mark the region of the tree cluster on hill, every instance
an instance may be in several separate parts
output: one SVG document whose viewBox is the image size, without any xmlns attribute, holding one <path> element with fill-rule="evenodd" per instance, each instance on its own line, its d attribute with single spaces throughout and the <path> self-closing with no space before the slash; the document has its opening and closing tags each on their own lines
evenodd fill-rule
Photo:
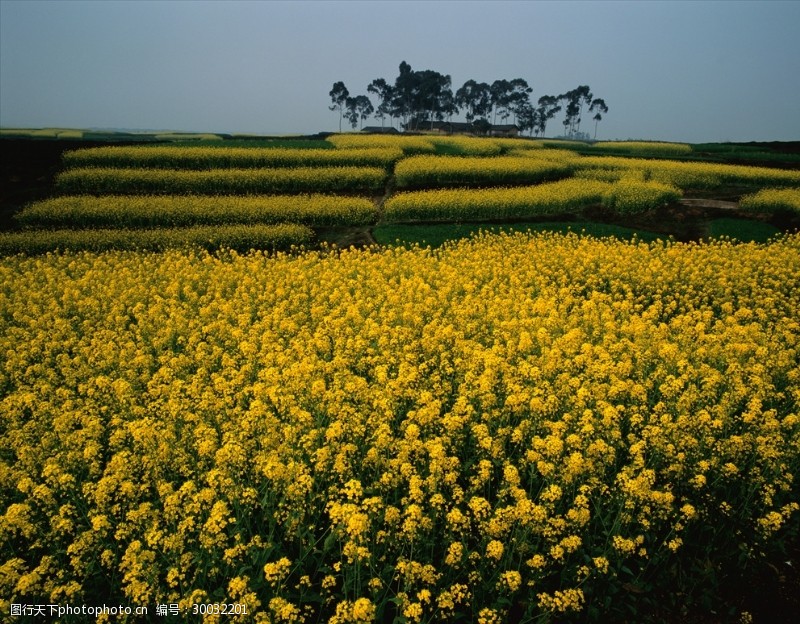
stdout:
<svg viewBox="0 0 800 624">
<path fill-rule="evenodd" d="M 534 104 L 531 100 L 532 89 L 523 78 L 499 79 L 490 84 L 469 79 L 453 93 L 451 76 L 432 70 L 414 70 L 404 60 L 399 67 L 399 74 L 392 85 L 383 78 L 374 79 L 367 87 L 367 92 L 377 98 L 377 107 L 367 95 L 352 96 L 342 80 L 334 83 L 329 93 L 331 100 L 330 110 L 339 112 L 339 132 L 344 118 L 355 129 L 372 115 L 381 120 L 382 128 L 388 116 L 392 127 L 397 119 L 401 127 L 408 131 L 432 129 L 435 122 L 450 121 L 463 110 L 466 121 L 476 133 L 486 132 L 499 119 L 504 122 L 511 118 L 520 131 L 543 137 L 548 124 L 559 112 L 564 111 L 564 135 L 570 137 L 584 136 L 579 129 L 585 109 L 594 114 L 596 136 L 597 124 L 609 110 L 603 98 L 594 98 L 589 85 L 583 85 L 559 95 L 544 95 Z"/>
</svg>

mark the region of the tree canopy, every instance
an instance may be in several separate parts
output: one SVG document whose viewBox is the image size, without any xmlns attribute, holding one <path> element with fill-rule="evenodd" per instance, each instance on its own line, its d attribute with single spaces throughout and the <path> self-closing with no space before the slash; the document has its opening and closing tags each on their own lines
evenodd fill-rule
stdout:
<svg viewBox="0 0 800 624">
<path fill-rule="evenodd" d="M 335 82 L 330 92 L 331 102 L 330 109 L 339 112 L 339 128 L 344 117 L 354 129 L 372 115 L 381 120 L 382 128 L 388 116 L 391 126 L 397 119 L 400 126 L 407 131 L 424 130 L 433 127 L 435 122 L 448 121 L 463 112 L 466 122 L 478 133 L 486 131 L 499 121 L 507 124 L 509 120 L 522 131 L 537 136 L 544 136 L 549 122 L 560 112 L 564 112 L 563 126 L 565 136 L 572 138 L 586 135 L 579 130 L 585 106 L 594 115 L 596 139 L 597 124 L 609 109 L 603 98 L 594 98 L 589 85 L 582 85 L 559 95 L 543 95 L 533 104 L 531 97 L 533 89 L 524 78 L 496 79 L 491 84 L 470 79 L 453 93 L 451 76 L 430 69 L 414 70 L 405 60 L 399 64 L 399 73 L 392 84 L 384 78 L 376 78 L 367 87 L 367 92 L 378 99 L 376 106 L 367 95 L 351 96 L 343 82 Z"/>
</svg>

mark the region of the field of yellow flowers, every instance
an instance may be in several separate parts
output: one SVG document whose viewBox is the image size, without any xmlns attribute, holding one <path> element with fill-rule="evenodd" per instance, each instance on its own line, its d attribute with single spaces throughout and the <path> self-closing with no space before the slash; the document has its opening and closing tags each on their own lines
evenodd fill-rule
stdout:
<svg viewBox="0 0 800 624">
<path fill-rule="evenodd" d="M 571 235 L 479 235 L 437 250 L 393 248 L 279 254 L 193 251 L 70 253 L 0 258 L 0 612 L 8 613 L 9 603 L 177 603 L 184 614 L 209 603 L 239 605 L 227 616 L 206 614 L 205 622 L 508 622 L 657 620 L 664 610 L 716 608 L 723 582 L 796 543 L 800 530 L 800 356 L 800 234 L 761 244 L 624 242 Z"/>
</svg>

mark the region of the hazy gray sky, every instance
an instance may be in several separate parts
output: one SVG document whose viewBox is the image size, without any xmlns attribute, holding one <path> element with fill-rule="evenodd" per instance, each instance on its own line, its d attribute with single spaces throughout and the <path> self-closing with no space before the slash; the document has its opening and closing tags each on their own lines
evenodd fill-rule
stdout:
<svg viewBox="0 0 800 624">
<path fill-rule="evenodd" d="M 467 80 L 526 79 L 533 88 L 532 99 L 561 93 L 587 83 L 596 97 L 604 98 L 610 109 L 598 128 L 598 139 L 646 139 L 684 141 L 800 140 L 800 1 L 631 2 L 371 1 L 205 1 L 183 0 L 138 1 L 0 0 L 0 124 L 4 127 L 90 127 L 285 134 L 337 130 L 338 115 L 328 110 L 332 83 L 343 80 L 352 94 L 366 94 L 366 85 L 379 76 L 393 83 L 403 59 L 415 70 L 432 69 L 451 76 L 454 91 Z M 561 115 L 547 128 L 550 135 L 561 129 Z M 582 129 L 594 131 L 586 115 Z"/>
</svg>

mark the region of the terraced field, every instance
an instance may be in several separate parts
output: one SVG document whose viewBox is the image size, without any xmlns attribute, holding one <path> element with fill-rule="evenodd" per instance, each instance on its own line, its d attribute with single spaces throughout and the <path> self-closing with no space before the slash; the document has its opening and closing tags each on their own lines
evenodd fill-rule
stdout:
<svg viewBox="0 0 800 624">
<path fill-rule="evenodd" d="M 681 213 L 679 198 L 731 188 L 746 196 L 737 215 L 778 223 L 776 228 L 762 224 L 764 233 L 789 229 L 798 222 L 795 197 L 800 187 L 800 170 L 669 160 L 692 152 L 689 145 L 635 142 L 589 145 L 565 142 L 457 137 L 332 135 L 325 143 L 263 142 L 242 148 L 220 140 L 206 145 L 149 145 L 98 147 L 65 152 L 52 198 L 28 204 L 15 218 L 21 232 L 0 235 L 0 249 L 9 253 L 36 248 L 99 248 L 91 239 L 108 234 L 86 230 L 116 228 L 126 231 L 115 238 L 125 248 L 138 247 L 136 228 L 148 228 L 148 242 L 163 231 L 165 247 L 181 240 L 181 228 L 210 227 L 240 228 L 236 246 L 248 250 L 246 227 L 295 223 L 292 237 L 283 232 L 271 244 L 262 227 L 251 247 L 278 249 L 324 242 L 371 244 L 390 225 L 402 224 L 412 240 L 416 232 L 424 239 L 427 222 L 504 224 L 517 228 L 520 223 L 557 218 L 564 222 L 576 221 L 576 231 L 598 218 L 613 225 L 666 234 L 657 224 L 670 220 L 669 211 Z M 210 238 L 206 247 L 234 243 L 232 237 Z M 681 239 L 703 234 L 679 229 L 672 233 Z M 48 229 L 47 237 L 36 235 L 37 229 Z"/>
</svg>

